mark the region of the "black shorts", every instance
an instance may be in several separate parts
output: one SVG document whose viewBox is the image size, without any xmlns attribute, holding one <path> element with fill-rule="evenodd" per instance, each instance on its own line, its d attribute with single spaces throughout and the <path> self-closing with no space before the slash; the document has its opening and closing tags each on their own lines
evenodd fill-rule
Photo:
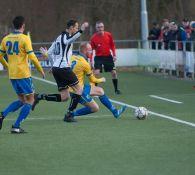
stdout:
<svg viewBox="0 0 195 175">
<path fill-rule="evenodd" d="M 100 71 L 101 73 L 102 71 L 102 67 L 104 67 L 104 71 L 107 72 L 111 72 L 111 71 L 116 69 L 115 66 L 112 55 L 108 56 L 95 56 L 94 61 L 94 67 L 95 69 L 99 69 Z"/>
<path fill-rule="evenodd" d="M 69 87 L 73 86 L 79 83 L 79 82 L 76 76 L 72 70 L 71 68 L 61 68 L 53 67 L 52 70 L 53 75 L 57 84 L 59 92 L 60 91 L 66 89 Z"/>
</svg>

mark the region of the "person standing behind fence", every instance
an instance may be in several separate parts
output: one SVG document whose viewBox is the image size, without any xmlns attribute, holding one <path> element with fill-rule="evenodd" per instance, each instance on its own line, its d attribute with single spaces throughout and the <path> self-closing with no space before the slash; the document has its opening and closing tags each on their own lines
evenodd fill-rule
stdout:
<svg viewBox="0 0 195 175">
<path fill-rule="evenodd" d="M 116 56 L 115 45 L 113 39 L 112 34 L 106 31 L 104 31 L 104 23 L 101 21 L 97 21 L 96 24 L 96 31 L 98 31 L 94 34 L 93 35 L 90 40 L 91 44 L 93 50 L 95 50 L 94 65 L 94 69 L 95 67 L 94 73 L 96 76 L 100 74 L 101 71 L 102 73 L 102 66 L 104 66 L 104 71 L 107 72 L 111 72 L 114 89 L 116 94 L 121 94 L 120 90 L 118 88 L 118 81 L 117 74 L 115 66 Z"/>
<path fill-rule="evenodd" d="M 150 30 L 148 40 L 151 40 L 152 42 L 151 41 L 152 45 L 152 49 L 160 49 L 161 46 L 159 41 L 161 32 L 160 28 L 158 23 L 154 22 L 153 23 L 153 28 Z"/>
<path fill-rule="evenodd" d="M 192 21 L 190 24 L 191 33 L 190 34 L 190 39 L 189 37 L 187 45 L 186 49 L 187 51 L 191 51 L 195 52 L 195 21 Z"/>
<path fill-rule="evenodd" d="M 186 33 L 187 40 L 191 39 L 190 38 L 191 32 L 190 21 L 186 18 L 185 17 L 182 21 L 182 26 Z"/>
</svg>

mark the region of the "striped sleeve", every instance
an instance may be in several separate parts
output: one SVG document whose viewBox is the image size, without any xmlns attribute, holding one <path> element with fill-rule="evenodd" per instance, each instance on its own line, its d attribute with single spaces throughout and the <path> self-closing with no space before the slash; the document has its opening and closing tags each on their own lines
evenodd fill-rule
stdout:
<svg viewBox="0 0 195 175">
<path fill-rule="evenodd" d="M 71 44 L 72 43 L 81 36 L 82 32 L 82 30 L 80 30 L 74 34 L 70 36 L 69 37 L 67 33 L 66 32 L 64 39 L 64 44 Z"/>
</svg>

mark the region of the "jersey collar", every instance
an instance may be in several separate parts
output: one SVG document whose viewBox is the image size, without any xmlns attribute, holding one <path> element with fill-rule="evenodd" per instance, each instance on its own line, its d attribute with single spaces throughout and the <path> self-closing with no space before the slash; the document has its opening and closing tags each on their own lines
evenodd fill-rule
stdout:
<svg viewBox="0 0 195 175">
<path fill-rule="evenodd" d="M 20 34 L 23 33 L 18 30 L 15 30 L 11 33 L 16 34 Z"/>
<path fill-rule="evenodd" d="M 86 61 L 88 61 L 88 58 L 83 54 L 79 52 L 79 55 L 85 58 Z"/>
</svg>

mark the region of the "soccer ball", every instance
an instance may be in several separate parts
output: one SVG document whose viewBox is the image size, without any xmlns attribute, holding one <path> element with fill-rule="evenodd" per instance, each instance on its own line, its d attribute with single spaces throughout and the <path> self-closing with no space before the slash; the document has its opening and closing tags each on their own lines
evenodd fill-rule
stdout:
<svg viewBox="0 0 195 175">
<path fill-rule="evenodd" d="M 144 107 L 137 107 L 134 112 L 135 117 L 140 120 L 144 120 L 148 115 L 148 110 Z"/>
</svg>

